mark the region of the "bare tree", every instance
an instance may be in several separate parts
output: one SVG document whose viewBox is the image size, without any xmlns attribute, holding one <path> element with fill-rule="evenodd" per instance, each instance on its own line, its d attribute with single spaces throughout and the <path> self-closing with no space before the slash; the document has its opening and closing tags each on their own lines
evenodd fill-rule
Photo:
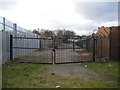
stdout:
<svg viewBox="0 0 120 90">
<path fill-rule="evenodd" d="M 34 29 L 33 32 L 34 33 L 40 35 L 42 34 L 38 31 L 38 30 Z"/>
</svg>

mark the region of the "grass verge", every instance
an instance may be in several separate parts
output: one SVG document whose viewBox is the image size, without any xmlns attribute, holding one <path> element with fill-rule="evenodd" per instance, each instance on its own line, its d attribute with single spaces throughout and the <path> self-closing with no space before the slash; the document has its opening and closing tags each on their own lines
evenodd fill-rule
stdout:
<svg viewBox="0 0 120 90">
<path fill-rule="evenodd" d="M 111 83 L 113 84 L 113 86 L 117 84 L 119 89 L 120 87 L 120 83 L 119 82 L 120 78 L 120 74 L 119 69 L 120 62 L 110 62 L 112 61 L 108 62 L 110 61 L 106 61 L 101 63 L 100 62 L 88 63 L 82 63 L 81 66 L 83 66 L 83 67 L 91 69 L 97 72 L 103 73 L 107 75 L 108 75 L 109 78 L 109 75 L 113 77 L 117 77 L 118 79 L 118 83 L 116 82 Z"/>
<path fill-rule="evenodd" d="M 118 74 L 118 66 L 120 63 L 120 62 L 105 62 L 101 63 L 97 62 L 92 63 L 94 62 L 90 63 L 82 63 L 81 66 L 91 69 L 93 69 L 95 71 L 103 73 L 108 74 L 115 76 L 119 75 Z"/>
<path fill-rule="evenodd" d="M 6 88 L 106 88 L 117 87 L 116 83 L 114 86 L 113 84 L 104 82 L 99 80 L 92 79 L 86 80 L 88 79 L 76 78 L 65 77 L 57 75 L 56 76 L 53 72 L 52 74 L 46 72 L 46 65 L 36 64 L 31 64 L 15 63 L 11 63 L 3 65 L 3 86 L 1 87 Z"/>
</svg>

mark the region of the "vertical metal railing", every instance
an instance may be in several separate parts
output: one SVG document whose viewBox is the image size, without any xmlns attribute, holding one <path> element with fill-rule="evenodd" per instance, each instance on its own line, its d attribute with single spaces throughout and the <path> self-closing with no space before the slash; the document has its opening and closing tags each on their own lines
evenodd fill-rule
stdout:
<svg viewBox="0 0 120 90">
<path fill-rule="evenodd" d="M 13 35 L 10 35 L 10 60 L 13 60 Z"/>
<path fill-rule="evenodd" d="M 56 57 L 55 44 L 55 36 L 53 36 L 53 45 L 52 50 L 53 48 L 52 52 L 53 54 L 52 63 L 55 64 L 56 63 L 55 59 L 56 61 Z"/>
<path fill-rule="evenodd" d="M 5 18 L 3 18 L 3 25 L 2 38 L 2 53 L 3 61 L 6 60 L 6 55 L 7 57 L 6 52 L 6 38 L 5 25 Z M 4 40 L 3 41 L 3 39 L 4 39 Z"/>
<path fill-rule="evenodd" d="M 1 27 L 2 33 L 2 39 L 1 37 L 2 41 L 1 43 L 2 45 L 2 62 L 6 62 L 11 58 L 10 54 L 11 55 L 10 47 L 11 47 L 10 43 L 12 42 L 10 40 L 11 36 L 9 35 L 13 35 L 13 37 L 17 37 L 19 34 L 19 36 L 23 36 L 24 35 L 28 37 L 31 37 L 36 38 L 34 37 L 39 36 L 23 28 L 19 28 L 19 30 L 17 24 L 15 24 L 10 21 L 6 19 L 1 17 L 0 25 L 1 24 L 0 26 L 3 26 Z M 16 50 L 15 48 L 12 52 L 12 54 L 13 58 L 17 56 L 18 53 L 18 56 L 20 52 L 16 51 Z M 15 39 L 13 39 L 12 44 L 12 45 L 17 46 L 17 43 L 21 45 L 20 42 Z M 33 46 L 35 47 L 36 46 L 37 48 L 37 45 Z"/>
<path fill-rule="evenodd" d="M 75 46 L 74 35 L 73 38 L 73 50 L 75 50 Z"/>
<path fill-rule="evenodd" d="M 95 50 L 96 52 L 95 47 L 95 43 L 96 39 L 94 33 L 92 34 L 93 38 L 93 60 L 95 63 Z"/>
<path fill-rule="evenodd" d="M 42 43 L 41 45 L 41 39 L 39 39 L 39 50 L 41 50 L 42 46 L 41 47 Z"/>
<path fill-rule="evenodd" d="M 13 24 L 13 37 L 17 37 L 17 24 Z M 17 39 L 13 39 L 13 43 L 12 43 L 16 48 L 17 44 Z M 14 56 L 13 57 L 17 56 L 17 50 L 15 48 L 12 53 Z"/>
</svg>

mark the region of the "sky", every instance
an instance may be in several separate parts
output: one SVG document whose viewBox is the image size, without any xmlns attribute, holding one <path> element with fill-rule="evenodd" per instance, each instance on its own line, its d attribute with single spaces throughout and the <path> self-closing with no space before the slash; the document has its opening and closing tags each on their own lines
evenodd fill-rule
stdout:
<svg viewBox="0 0 120 90">
<path fill-rule="evenodd" d="M 76 32 L 76 34 L 80 35 L 85 34 L 89 34 L 98 29 L 98 27 L 105 26 L 107 27 L 112 26 L 117 26 L 118 24 L 118 1 L 120 0 L 84 0 L 84 2 L 81 0 L 0 0 L 0 16 L 4 17 L 9 20 L 15 23 L 17 23 L 17 25 L 27 29 L 29 30 L 38 29 L 36 28 L 44 29 L 55 30 L 59 29 L 63 29 L 72 30 Z"/>
</svg>

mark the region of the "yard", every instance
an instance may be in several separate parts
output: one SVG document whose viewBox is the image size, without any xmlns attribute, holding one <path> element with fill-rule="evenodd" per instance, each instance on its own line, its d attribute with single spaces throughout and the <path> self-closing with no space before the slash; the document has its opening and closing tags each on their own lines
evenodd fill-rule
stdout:
<svg viewBox="0 0 120 90">
<path fill-rule="evenodd" d="M 32 64 L 18 63 L 12 62 L 14 63 L 8 63 L 3 65 L 3 88 L 117 88 L 118 86 L 117 80 L 118 68 L 118 64 L 117 62 L 109 64 L 107 63 L 102 64 L 94 63 L 76 64 L 66 64 L 62 65 L 58 64 L 54 65 L 50 65 Z M 110 76 L 106 81 L 102 79 L 105 79 L 100 75 Z M 92 73 L 99 77 L 94 78 L 90 75 Z M 87 67 L 85 66 L 86 64 L 87 66 Z M 94 69 L 96 71 L 93 71 Z M 77 71 L 76 69 L 77 67 Z M 92 68 L 93 70 L 91 70 Z M 82 74 L 82 78 L 81 76 Z M 100 78 L 101 76 L 101 80 Z M 91 69 L 88 69 L 89 68 Z"/>
</svg>

